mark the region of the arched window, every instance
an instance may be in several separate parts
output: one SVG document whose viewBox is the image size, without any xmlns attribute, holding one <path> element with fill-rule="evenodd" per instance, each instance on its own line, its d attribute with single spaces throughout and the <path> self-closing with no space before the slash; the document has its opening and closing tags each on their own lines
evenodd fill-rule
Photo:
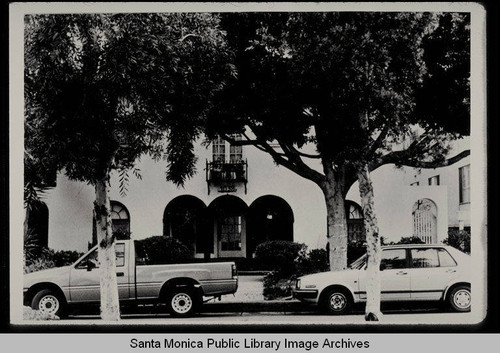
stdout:
<svg viewBox="0 0 500 353">
<path fill-rule="evenodd" d="M 412 213 L 413 219 L 413 236 L 418 237 L 427 244 L 437 243 L 437 206 L 432 200 L 428 199 L 421 199 L 416 202 L 413 207 Z"/>
<path fill-rule="evenodd" d="M 366 236 L 365 232 L 363 212 L 360 206 L 356 203 L 347 199 L 345 202 L 345 209 L 346 217 L 348 232 L 348 241 L 359 241 L 363 242 L 366 240 Z"/>
<path fill-rule="evenodd" d="M 114 235 L 119 239 L 130 239 L 130 215 L 128 210 L 121 202 L 110 200 L 110 212 L 112 224 L 112 230 Z M 89 248 L 97 244 L 97 233 L 96 222 L 93 216 L 93 225 L 92 242 L 89 246 Z"/>
<path fill-rule="evenodd" d="M 128 211 L 126 207 L 122 203 L 115 201 L 111 201 L 110 208 L 112 209 L 110 210 L 111 216 L 113 233 L 119 237 L 123 239 L 130 239 L 130 216 Z"/>
</svg>

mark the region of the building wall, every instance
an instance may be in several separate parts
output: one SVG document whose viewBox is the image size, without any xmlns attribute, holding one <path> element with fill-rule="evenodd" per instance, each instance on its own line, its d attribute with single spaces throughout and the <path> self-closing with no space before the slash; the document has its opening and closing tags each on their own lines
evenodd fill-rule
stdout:
<svg viewBox="0 0 500 353">
<path fill-rule="evenodd" d="M 258 198 L 265 195 L 274 195 L 282 198 L 291 206 L 294 216 L 294 240 L 306 243 L 313 248 L 326 246 L 326 208 L 321 190 L 312 182 L 300 177 L 281 166 L 277 167 L 268 155 L 253 148 L 245 148 L 243 158 L 248 160 L 248 176 L 247 195 L 240 184 L 236 193 L 226 193 L 239 197 L 249 206 Z M 137 166 L 141 170 L 142 180 L 138 180 L 131 173 L 127 194 L 122 197 L 119 192 L 117 174 L 113 175 L 111 181 L 111 199 L 123 203 L 130 213 L 132 238 L 139 239 L 163 233 L 163 212 L 170 201 L 179 195 L 193 195 L 203 201 L 207 207 L 217 197 L 227 194 L 217 192 L 217 188 L 212 188 L 209 196 L 205 176 L 205 163 L 212 158 L 211 148 L 206 148 L 200 144 L 195 148 L 198 158 L 197 167 L 198 173 L 179 188 L 165 181 L 165 162 L 157 163 L 144 156 Z M 49 247 L 56 249 L 73 249 L 84 251 L 91 240 L 92 232 L 92 206 L 95 195 L 92 186 L 79 182 L 70 181 L 63 175 L 58 175 L 57 187 L 47 192 L 46 202 L 50 210 L 49 223 Z"/>
<path fill-rule="evenodd" d="M 441 186 L 427 186 L 422 182 L 420 187 L 409 187 L 413 180 L 423 180 L 436 174 L 435 170 L 425 170 L 418 174 L 411 168 L 396 168 L 392 165 L 383 166 L 372 173 L 375 196 L 375 203 L 381 234 L 389 241 L 397 241 L 402 237 L 411 236 L 413 227 L 412 208 L 416 201 L 427 197 L 436 204 L 438 211 L 438 236 L 439 242 L 446 237 L 448 225 L 457 224 L 458 204 L 458 166 L 467 165 L 468 159 L 453 166 L 440 169 Z M 294 214 L 293 233 L 294 241 L 306 243 L 310 248 L 323 248 L 326 244 L 326 209 L 323 194 L 316 184 L 295 174 L 284 167 L 275 165 L 270 156 L 252 147 L 244 147 L 243 158 L 248 160 L 248 182 L 246 195 L 242 185 L 238 185 L 237 192 L 227 194 L 239 197 L 249 206 L 258 198 L 265 195 L 273 195 L 283 198 L 290 206 Z M 126 196 L 119 195 L 118 178 L 115 173 L 111 180 L 111 199 L 121 202 L 127 207 L 130 214 L 130 226 L 132 238 L 139 239 L 163 233 L 163 213 L 168 203 L 176 197 L 182 195 L 192 195 L 197 197 L 207 206 L 218 197 L 226 194 L 217 192 L 217 188 L 212 188 L 209 196 L 205 176 L 205 162 L 212 159 L 212 149 L 199 144 L 194 149 L 198 157 L 197 166 L 198 173 L 179 188 L 165 181 L 165 162 L 156 162 L 145 156 L 137 164 L 143 179 L 139 180 L 131 174 Z M 45 201 L 49 209 L 49 247 L 56 249 L 67 249 L 85 251 L 92 238 L 92 205 L 95 197 L 93 187 L 84 183 L 71 181 L 63 175 L 58 175 L 57 187 L 47 193 Z M 360 204 L 358 187 L 355 183 L 348 194 L 348 198 Z"/>
<path fill-rule="evenodd" d="M 448 220 L 447 187 L 443 186 L 425 186 L 417 188 L 409 186 L 404 184 L 405 171 L 392 165 L 384 165 L 371 173 L 374 192 L 374 202 L 380 233 L 388 242 L 392 241 L 397 242 L 403 237 L 411 237 L 413 234 L 413 222 L 412 211 L 413 207 L 418 200 L 427 199 L 431 200 L 436 204 L 438 213 L 437 224 L 437 233 L 438 243 L 447 237 Z M 347 198 L 360 204 L 359 189 L 358 183 L 355 183 L 348 193 Z"/>
<path fill-rule="evenodd" d="M 440 180 L 440 185 L 447 187 L 448 193 L 449 227 L 457 227 L 461 226 L 470 227 L 470 203 L 459 203 L 459 169 L 464 166 L 470 165 L 470 156 L 450 166 L 442 168 L 432 169 L 424 169 L 404 168 L 404 181 L 407 186 L 418 181 L 420 187 L 428 185 L 428 179 L 439 174 Z M 453 149 L 449 156 L 452 156 L 466 149 L 470 148 L 470 138 L 464 138 L 453 143 Z"/>
</svg>

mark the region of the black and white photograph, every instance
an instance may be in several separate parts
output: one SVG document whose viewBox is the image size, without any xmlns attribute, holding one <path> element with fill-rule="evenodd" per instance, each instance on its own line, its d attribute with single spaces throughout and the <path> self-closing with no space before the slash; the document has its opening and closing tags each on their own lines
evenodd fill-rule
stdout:
<svg viewBox="0 0 500 353">
<path fill-rule="evenodd" d="M 126 327 L 170 326 L 188 330 L 230 330 L 235 327 L 300 330 L 314 327 L 336 331 L 346 327 L 466 327 L 480 324 L 487 317 L 487 215 L 485 11 L 478 3 L 108 3 L 11 3 L 10 8 L 10 323 L 18 328 Z M 229 341 L 202 348 L 238 348 L 283 350 L 305 348 L 295 341 L 249 341 Z M 162 348 L 199 348 L 196 338 L 161 341 Z M 136 340 L 134 348 L 155 348 L 153 342 Z"/>
</svg>

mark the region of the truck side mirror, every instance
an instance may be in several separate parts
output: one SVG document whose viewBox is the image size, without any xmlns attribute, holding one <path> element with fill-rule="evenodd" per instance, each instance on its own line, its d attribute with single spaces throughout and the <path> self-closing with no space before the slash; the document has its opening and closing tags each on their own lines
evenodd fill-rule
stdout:
<svg viewBox="0 0 500 353">
<path fill-rule="evenodd" d="M 92 271 L 92 268 L 93 270 L 96 266 L 92 261 L 88 260 L 87 260 L 87 265 L 86 267 L 87 271 Z"/>
</svg>

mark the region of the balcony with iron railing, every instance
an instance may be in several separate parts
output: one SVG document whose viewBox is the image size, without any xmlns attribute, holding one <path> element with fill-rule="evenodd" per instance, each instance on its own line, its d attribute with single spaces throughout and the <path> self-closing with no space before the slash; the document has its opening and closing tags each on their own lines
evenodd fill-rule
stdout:
<svg viewBox="0 0 500 353">
<path fill-rule="evenodd" d="M 207 159 L 206 164 L 206 179 L 208 186 L 208 193 L 210 194 L 210 185 L 226 186 L 225 190 L 218 190 L 221 192 L 236 191 L 234 185 L 237 183 L 243 183 L 245 188 L 245 193 L 247 192 L 248 172 L 248 164 L 246 160 L 233 161 L 229 162 L 215 161 L 209 162 Z M 229 190 L 227 187 L 229 185 L 233 186 Z"/>
</svg>

